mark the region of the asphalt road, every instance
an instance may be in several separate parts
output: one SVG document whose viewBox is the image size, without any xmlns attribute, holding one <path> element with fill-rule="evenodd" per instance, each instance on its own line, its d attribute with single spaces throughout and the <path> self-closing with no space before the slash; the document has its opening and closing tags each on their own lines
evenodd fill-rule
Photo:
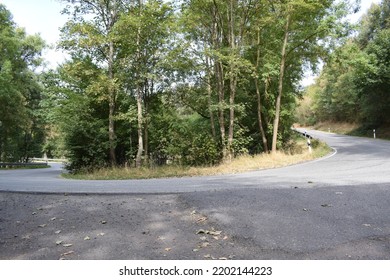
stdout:
<svg viewBox="0 0 390 280">
<path fill-rule="evenodd" d="M 126 193 L 177 193 L 220 190 L 238 190 L 246 188 L 262 189 L 275 188 L 310 187 L 350 185 L 355 186 L 366 184 L 385 184 L 390 183 L 390 142 L 386 141 L 337 135 L 314 131 L 307 131 L 312 135 L 327 142 L 336 151 L 332 155 L 314 162 L 310 162 L 277 169 L 271 169 L 232 175 L 184 178 L 178 178 L 143 180 L 123 180 L 119 181 L 101 180 L 88 180 L 84 181 L 63 179 L 59 176 L 62 171 L 60 164 L 51 164 L 53 168 L 47 169 L 19 170 L 0 170 L 0 191 L 59 193 L 109 193 L 113 194 Z"/>
<path fill-rule="evenodd" d="M 59 177 L 61 170 L 60 165 L 49 169 L 0 171 L 0 259 L 211 259 L 215 258 L 248 259 L 390 259 L 390 142 L 376 139 L 359 138 L 309 131 L 311 135 L 325 141 L 336 150 L 331 156 L 315 161 L 281 168 L 224 176 L 146 180 L 104 181 L 86 181 L 66 180 Z"/>
</svg>

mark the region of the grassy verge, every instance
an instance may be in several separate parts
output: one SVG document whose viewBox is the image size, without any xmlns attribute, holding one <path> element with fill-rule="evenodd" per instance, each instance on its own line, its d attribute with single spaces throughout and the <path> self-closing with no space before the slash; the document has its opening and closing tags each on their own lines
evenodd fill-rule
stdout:
<svg viewBox="0 0 390 280">
<path fill-rule="evenodd" d="M 317 130 L 334 133 L 341 134 L 345 134 L 347 135 L 358 129 L 360 125 L 359 124 L 342 122 L 335 123 L 337 122 L 321 122 L 316 124 L 315 124 L 313 128 Z"/>
<path fill-rule="evenodd" d="M 315 159 L 329 154 L 331 150 L 325 143 L 315 140 L 312 142 L 313 152 L 309 153 L 304 139 L 300 139 L 294 146 L 287 151 L 282 152 L 278 152 L 274 154 L 262 154 L 253 156 L 249 155 L 245 155 L 235 158 L 231 163 L 223 163 L 219 165 L 210 167 L 187 167 L 170 165 L 152 168 L 130 168 L 118 167 L 97 169 L 92 172 L 80 174 L 64 174 L 63 176 L 70 179 L 112 180 L 135 179 L 165 178 L 172 177 L 182 177 L 201 176 L 227 174 L 231 174 L 257 170 L 274 168 L 286 166 Z"/>
<path fill-rule="evenodd" d="M 373 129 L 375 129 L 376 138 L 385 139 L 390 140 L 390 124 L 383 125 L 379 127 L 375 127 L 353 123 L 337 122 L 323 122 L 316 124 L 313 128 L 317 130 L 347 135 L 373 138 Z"/>
</svg>

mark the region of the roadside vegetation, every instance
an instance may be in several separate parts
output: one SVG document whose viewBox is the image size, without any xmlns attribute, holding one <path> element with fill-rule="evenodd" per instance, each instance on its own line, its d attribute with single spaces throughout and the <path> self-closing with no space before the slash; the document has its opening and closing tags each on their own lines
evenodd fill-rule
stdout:
<svg viewBox="0 0 390 280">
<path fill-rule="evenodd" d="M 306 108 L 298 107 L 298 121 L 302 124 L 313 124 L 326 121 L 356 122 L 367 127 L 383 125 L 388 119 L 389 106 L 388 89 L 389 34 L 388 29 L 389 0 L 374 6 L 363 20 L 357 37 L 356 27 L 350 24 L 346 17 L 358 9 L 348 1 L 261 0 L 257 1 L 230 0 L 226 1 L 187 0 L 179 1 L 141 0 L 137 1 L 123 0 L 65 0 L 63 13 L 69 18 L 61 29 L 61 39 L 56 47 L 66 52 L 69 58 L 55 69 L 45 70 L 41 55 L 46 45 L 38 35 L 29 35 L 13 21 L 12 13 L 0 3 L 0 44 L 4 54 L 0 58 L 0 161 L 27 162 L 29 158 L 43 156 L 68 159 L 67 168 L 73 176 L 90 172 L 93 177 L 116 178 L 138 178 L 203 175 L 239 172 L 286 165 L 315 157 L 317 152 L 307 156 L 305 147 L 300 152 L 291 126 L 297 122 L 296 111 L 303 89 L 299 84 L 308 68 L 315 70 L 321 60 L 326 64 L 316 85 L 307 89 L 303 98 Z M 103 175 L 112 173 L 125 175 Z"/>
<path fill-rule="evenodd" d="M 295 164 L 319 158 L 329 154 L 332 150 L 324 143 L 314 139 L 311 144 L 313 148 L 312 153 L 309 153 L 306 140 L 302 137 L 296 136 L 294 141 L 292 141 L 287 149 L 273 153 L 254 155 L 242 155 L 227 163 L 223 163 L 213 166 L 200 166 L 196 167 L 173 165 L 154 166 L 141 168 L 119 167 L 110 167 L 84 171 L 79 171 L 73 174 L 63 174 L 62 176 L 69 179 L 100 180 L 144 179 L 158 178 L 179 177 L 205 176 L 210 175 L 232 174 L 236 173 L 281 167 Z"/>
<path fill-rule="evenodd" d="M 327 122 L 322 122 L 314 124 L 311 128 L 322 131 L 334 133 L 355 136 L 374 138 L 374 133 L 373 129 L 362 126 L 362 124 L 353 123 L 339 122 L 335 122 L 325 121 Z M 390 125 L 383 125 L 375 128 L 375 137 L 377 138 L 390 140 Z"/>
<path fill-rule="evenodd" d="M 334 51 L 324 62 L 324 66 L 314 85 L 307 88 L 296 112 L 298 121 L 301 125 L 310 126 L 321 130 L 358 136 L 373 137 L 374 131 L 377 138 L 390 139 L 390 63 L 390 0 L 384 0 L 380 3 L 372 5 L 368 12 L 361 19 L 355 34 L 338 47 Z"/>
</svg>

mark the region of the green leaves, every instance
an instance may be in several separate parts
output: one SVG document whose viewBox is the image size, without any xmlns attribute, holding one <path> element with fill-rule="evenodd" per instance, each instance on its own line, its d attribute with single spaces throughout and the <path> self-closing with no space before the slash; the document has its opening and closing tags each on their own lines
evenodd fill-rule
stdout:
<svg viewBox="0 0 390 280">
<path fill-rule="evenodd" d="M 22 160 L 24 161 L 33 156 L 41 156 L 41 152 L 44 135 L 44 122 L 42 116 L 40 105 L 42 91 L 37 74 L 33 72 L 42 62 L 40 55 L 45 43 L 38 35 L 27 36 L 23 28 L 18 28 L 12 20 L 12 14 L 0 3 L 0 48 L 2 51 L 0 58 L 0 161 L 15 161 Z"/>
<path fill-rule="evenodd" d="M 390 14 L 387 8 L 388 0 L 378 6 L 374 5 L 362 19 L 362 24 L 358 35 L 345 43 L 335 50 L 325 66 L 316 84 L 316 93 L 314 96 L 314 103 L 315 113 L 319 121 L 330 120 L 353 122 L 358 122 L 367 127 L 377 127 L 386 123 L 389 121 L 388 113 L 390 109 L 389 103 L 390 97 L 388 89 L 390 88 L 390 68 L 389 64 L 390 58 L 390 30 L 387 24 Z"/>
</svg>

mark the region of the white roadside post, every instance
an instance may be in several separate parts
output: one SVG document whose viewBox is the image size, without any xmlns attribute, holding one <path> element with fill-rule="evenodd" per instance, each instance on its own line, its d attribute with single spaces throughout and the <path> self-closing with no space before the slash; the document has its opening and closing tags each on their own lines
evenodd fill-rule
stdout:
<svg viewBox="0 0 390 280">
<path fill-rule="evenodd" d="M 376 131 L 377 130 L 373 129 L 373 136 L 375 140 L 376 138 Z"/>
<path fill-rule="evenodd" d="M 308 137 L 307 143 L 310 155 L 312 152 L 312 150 L 310 137 Z"/>
</svg>

